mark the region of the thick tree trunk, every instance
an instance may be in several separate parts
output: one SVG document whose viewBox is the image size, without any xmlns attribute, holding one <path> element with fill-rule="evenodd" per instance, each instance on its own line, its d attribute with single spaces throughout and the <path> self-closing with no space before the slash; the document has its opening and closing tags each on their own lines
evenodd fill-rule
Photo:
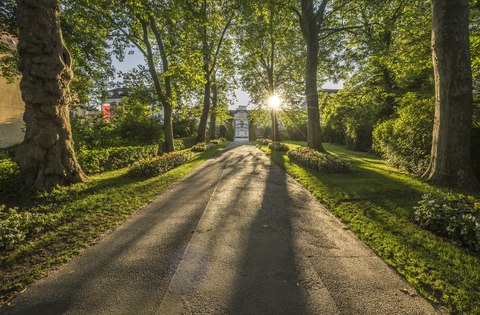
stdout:
<svg viewBox="0 0 480 315">
<path fill-rule="evenodd" d="M 210 93 L 211 83 L 210 78 L 207 74 L 206 76 L 207 82 L 205 83 L 204 90 L 204 102 L 202 114 L 200 120 L 197 139 L 196 138 L 197 143 L 204 142 L 206 142 L 206 129 L 210 107 Z"/>
<path fill-rule="evenodd" d="M 317 86 L 318 55 L 319 49 L 317 23 L 318 23 L 312 0 L 302 0 L 302 31 L 307 47 L 306 74 L 306 89 L 307 109 L 308 121 L 307 128 L 308 132 L 307 137 L 307 141 L 308 147 L 324 153 L 326 152 L 322 145 L 321 136 L 320 115 L 319 110 Z M 323 0 L 322 4 L 327 2 L 327 0 Z"/>
<path fill-rule="evenodd" d="M 472 79 L 469 44 L 469 0 L 432 0 L 432 53 L 435 76 L 435 92 L 436 96 L 432 151 L 430 164 L 424 176 L 430 182 L 438 185 L 478 190 L 479 184 L 471 166 L 470 155 L 470 143 L 473 107 L 472 92 Z"/>
<path fill-rule="evenodd" d="M 26 135 L 23 143 L 18 149 L 15 160 L 20 167 L 20 176 L 15 185 L 24 189 L 48 190 L 61 185 L 88 181 L 86 177 L 78 163 L 75 156 L 71 131 L 68 106 L 71 100 L 69 85 L 73 77 L 70 54 L 63 42 L 59 18 L 61 11 L 60 2 L 52 0 L 39 0 L 33 1 L 17 0 L 18 9 L 19 39 L 18 50 L 20 55 L 19 68 L 22 73 L 21 87 L 22 97 L 25 103 L 24 121 L 26 122 Z"/>
<path fill-rule="evenodd" d="M 212 104 L 210 118 L 209 128 L 209 132 L 210 140 L 216 139 L 216 116 L 217 100 L 218 96 L 217 91 L 217 86 L 215 82 L 211 87 L 212 93 Z"/>
</svg>

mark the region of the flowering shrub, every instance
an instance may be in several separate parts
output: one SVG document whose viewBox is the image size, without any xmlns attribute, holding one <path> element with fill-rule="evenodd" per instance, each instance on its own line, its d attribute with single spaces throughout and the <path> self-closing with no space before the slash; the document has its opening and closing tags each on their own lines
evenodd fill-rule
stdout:
<svg viewBox="0 0 480 315">
<path fill-rule="evenodd" d="M 424 227 L 438 235 L 446 238 L 451 242 L 455 244 L 464 246 L 475 251 L 480 251 L 480 202 L 471 196 L 467 197 L 461 194 L 457 195 L 451 195 L 438 191 L 436 195 L 429 194 L 425 194 L 419 202 L 420 206 L 416 207 L 414 218 L 420 226 Z"/>
<path fill-rule="evenodd" d="M 293 160 L 299 163 L 317 170 L 323 173 L 344 173 L 351 172 L 350 164 L 339 157 L 331 155 L 321 153 L 312 149 L 306 148 L 300 148 L 294 151 L 291 150 L 287 152 L 288 157 Z"/>
<path fill-rule="evenodd" d="M 4 160 L 0 160 L 0 191 L 4 190 L 9 186 L 15 181 L 19 174 L 19 169 L 18 165 L 14 162 L 8 159 Z"/>
<path fill-rule="evenodd" d="M 43 214 L 38 214 L 26 212 L 18 213 L 18 208 L 11 209 L 7 212 L 4 212 L 5 206 L 0 204 L 0 247 L 12 248 L 13 244 L 22 241 L 26 236 L 28 234 L 39 232 L 45 224 L 53 222 L 53 219 Z"/>
<path fill-rule="evenodd" d="M 272 141 L 268 139 L 258 138 L 257 141 L 259 143 L 262 145 L 267 145 L 271 143 L 272 143 Z"/>
<path fill-rule="evenodd" d="M 148 146 L 126 147 L 117 147 L 99 150 L 81 150 L 76 153 L 77 159 L 83 171 L 88 174 L 97 173 L 114 170 L 129 166 L 138 161 L 157 156 L 158 146 L 156 145 L 152 145 Z"/>
<path fill-rule="evenodd" d="M 220 139 L 216 139 L 209 141 L 214 144 L 221 144 L 219 143 L 224 142 Z"/>
<path fill-rule="evenodd" d="M 273 150 L 280 151 L 289 151 L 290 149 L 288 145 L 284 143 L 278 142 L 272 142 L 268 144 L 268 147 Z"/>
<path fill-rule="evenodd" d="M 189 151 L 190 152 L 176 152 L 166 153 L 162 156 L 151 159 L 147 158 L 146 160 L 139 162 L 135 163 L 128 171 L 128 175 L 132 177 L 154 177 L 166 172 L 190 160 L 194 157 L 194 153 Z"/>
<path fill-rule="evenodd" d="M 202 143 L 198 143 L 191 148 L 192 151 L 200 152 L 201 151 L 206 151 L 214 147 L 214 144 L 212 143 L 200 142 Z"/>
</svg>

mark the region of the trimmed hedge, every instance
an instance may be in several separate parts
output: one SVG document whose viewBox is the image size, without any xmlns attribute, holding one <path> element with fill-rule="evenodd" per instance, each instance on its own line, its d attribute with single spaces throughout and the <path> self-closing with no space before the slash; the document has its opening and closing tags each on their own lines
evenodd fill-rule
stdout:
<svg viewBox="0 0 480 315">
<path fill-rule="evenodd" d="M 123 168 L 131 165 L 138 161 L 144 160 L 148 158 L 152 158 L 159 155 L 158 154 L 159 149 L 157 145 L 152 145 L 148 146 L 126 147 L 113 148 L 98 150 L 80 150 L 77 154 L 77 159 L 82 169 L 86 174 L 99 173 Z"/>
<path fill-rule="evenodd" d="M 132 177 L 154 177 L 162 174 L 190 160 L 194 157 L 194 153 L 190 151 L 176 152 L 166 153 L 161 156 L 151 159 L 148 158 L 143 161 L 135 163 L 128 171 L 128 175 Z"/>
<path fill-rule="evenodd" d="M 291 150 L 287 152 L 288 157 L 293 160 L 299 163 L 317 170 L 322 173 L 347 173 L 352 171 L 349 163 L 345 161 L 341 158 L 337 156 L 326 154 L 321 153 L 312 149 L 306 148 L 300 148 L 294 151 Z"/>
</svg>

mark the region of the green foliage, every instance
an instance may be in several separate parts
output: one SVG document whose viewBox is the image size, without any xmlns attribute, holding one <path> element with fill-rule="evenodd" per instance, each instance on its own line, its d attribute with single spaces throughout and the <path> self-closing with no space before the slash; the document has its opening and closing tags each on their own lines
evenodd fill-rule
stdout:
<svg viewBox="0 0 480 315">
<path fill-rule="evenodd" d="M 352 171 L 349 163 L 344 160 L 340 157 L 328 154 L 324 154 L 309 148 L 299 148 L 296 150 L 291 150 L 287 152 L 287 156 L 291 159 L 299 163 L 317 170 L 322 173 L 347 173 Z"/>
<path fill-rule="evenodd" d="M 272 150 L 279 151 L 286 151 L 290 150 L 289 146 L 287 144 L 280 142 L 272 142 L 268 144 L 268 148 Z"/>
<path fill-rule="evenodd" d="M 0 204 L 0 247 L 12 248 L 14 244 L 23 240 L 27 235 L 39 232 L 45 224 L 49 224 L 53 222 L 52 216 L 48 216 L 44 214 L 40 214 L 27 212 L 18 213 L 18 208 L 9 209 L 9 211 L 5 213 L 5 206 Z"/>
<path fill-rule="evenodd" d="M 190 160 L 194 157 L 194 153 L 189 151 L 177 152 L 166 153 L 161 156 L 151 159 L 148 158 L 143 161 L 135 163 L 128 171 L 128 175 L 132 177 L 153 177 L 158 176 L 186 162 Z"/>
<path fill-rule="evenodd" d="M 97 173 L 123 168 L 133 164 L 138 161 L 157 156 L 159 148 L 158 145 L 153 145 L 149 146 L 123 147 L 95 150 L 80 150 L 76 152 L 77 159 L 83 171 L 88 174 Z"/>
<path fill-rule="evenodd" d="M 406 97 L 411 103 L 397 111 L 398 118 L 391 119 L 377 125 L 373 133 L 374 141 L 374 149 L 390 164 L 401 169 L 418 174 L 423 173 L 428 166 L 430 159 L 432 140 L 434 112 L 434 99 L 415 99 L 415 95 L 411 94 Z"/>
<path fill-rule="evenodd" d="M 421 201 L 419 201 L 420 206 L 415 207 L 415 220 L 423 227 L 433 232 L 439 236 L 444 237 L 454 244 L 465 247 L 473 251 L 480 252 L 480 202 L 471 196 L 466 197 L 462 194 L 454 195 L 437 191 L 437 193 L 432 195 L 432 193 L 424 194 Z"/>
<path fill-rule="evenodd" d="M 202 142 L 200 143 L 198 143 L 191 148 L 191 150 L 197 152 L 201 152 L 206 151 L 214 147 L 215 144 L 210 142 L 211 143 Z"/>
<path fill-rule="evenodd" d="M 124 97 L 120 104 L 119 109 L 113 112 L 112 124 L 114 125 L 113 132 L 117 138 L 122 139 L 123 145 L 149 145 L 157 143 L 164 137 L 163 132 L 163 126 L 158 118 L 152 115 L 151 102 L 151 98 L 141 99 L 133 97 Z"/>
<path fill-rule="evenodd" d="M 0 191 L 4 190 L 12 184 L 17 178 L 20 172 L 20 170 L 17 164 L 9 159 L 3 159 L 5 160 L 0 160 Z"/>
<path fill-rule="evenodd" d="M 216 139 L 209 141 L 212 143 L 216 145 L 217 144 L 219 144 L 223 142 L 225 140 L 221 138 L 220 139 Z"/>
<path fill-rule="evenodd" d="M 226 138 L 227 136 L 227 129 L 225 125 L 220 125 L 219 130 L 218 136 L 221 137 Z"/>
<path fill-rule="evenodd" d="M 172 123 L 174 138 L 181 138 L 192 137 L 196 136 L 196 135 L 198 131 L 198 124 L 196 119 L 194 118 L 183 118 L 177 115 L 174 115 L 172 119 Z"/>
</svg>

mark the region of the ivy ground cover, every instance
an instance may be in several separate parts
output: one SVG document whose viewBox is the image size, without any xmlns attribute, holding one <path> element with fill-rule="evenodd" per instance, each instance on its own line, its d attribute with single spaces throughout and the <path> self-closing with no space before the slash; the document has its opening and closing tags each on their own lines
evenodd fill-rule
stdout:
<svg viewBox="0 0 480 315">
<path fill-rule="evenodd" d="M 324 143 L 326 150 L 350 163 L 353 173 L 325 174 L 291 160 L 285 152 L 271 150 L 265 146 L 257 145 L 289 174 L 310 191 L 333 213 L 348 225 L 350 229 L 380 257 L 400 274 L 426 298 L 441 305 L 453 314 L 480 314 L 480 255 L 465 248 L 456 246 L 449 241 L 415 224 L 415 209 L 424 194 L 429 193 L 435 194 L 439 188 L 422 182 L 416 177 L 399 171 L 386 165 L 380 158 L 364 153 L 347 150 L 342 146 Z M 286 141 L 292 150 L 307 146 L 305 142 L 298 142 Z M 477 194 L 467 192 L 451 191 L 457 197 L 461 194 L 479 199 Z"/>
</svg>

